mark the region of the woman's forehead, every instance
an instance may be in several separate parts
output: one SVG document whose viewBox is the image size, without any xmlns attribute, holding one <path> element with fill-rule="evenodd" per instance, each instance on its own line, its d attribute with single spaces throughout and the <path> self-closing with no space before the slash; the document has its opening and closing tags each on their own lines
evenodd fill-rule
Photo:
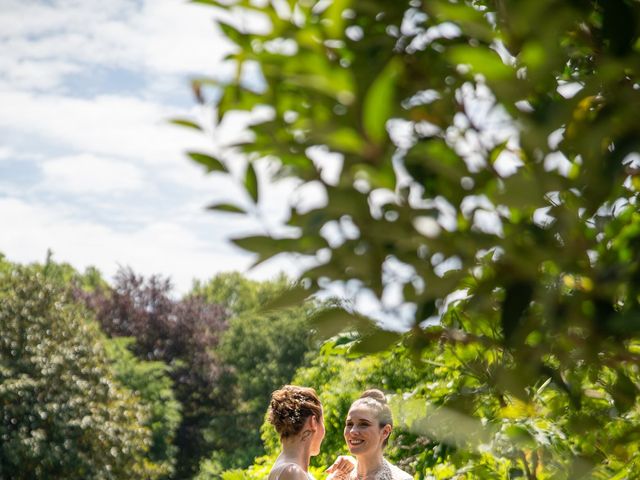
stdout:
<svg viewBox="0 0 640 480">
<path fill-rule="evenodd" d="M 347 419 L 351 419 L 353 420 L 360 419 L 364 419 L 371 420 L 375 419 L 375 413 L 374 409 L 369 406 L 365 405 L 356 405 L 349 410 L 347 417 Z"/>
</svg>

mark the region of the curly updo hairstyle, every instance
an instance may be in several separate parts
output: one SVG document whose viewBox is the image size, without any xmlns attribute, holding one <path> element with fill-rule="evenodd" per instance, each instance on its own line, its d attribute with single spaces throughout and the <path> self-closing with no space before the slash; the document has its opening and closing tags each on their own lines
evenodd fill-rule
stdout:
<svg viewBox="0 0 640 480">
<path fill-rule="evenodd" d="M 268 420 L 275 428 L 282 439 L 300 433 L 304 425 L 307 418 L 314 415 L 319 419 L 322 417 L 322 406 L 317 394 L 313 388 L 303 387 L 291 385 L 285 385 L 281 389 L 277 390 L 272 393 L 268 415 Z"/>
<path fill-rule="evenodd" d="M 357 400 L 353 402 L 351 408 L 364 406 L 373 410 L 380 427 L 381 429 L 386 425 L 393 427 L 393 420 L 391 410 L 388 404 L 386 397 L 382 391 L 378 389 L 370 389 L 363 392 Z M 388 436 L 383 443 L 386 447 L 388 440 Z"/>
</svg>

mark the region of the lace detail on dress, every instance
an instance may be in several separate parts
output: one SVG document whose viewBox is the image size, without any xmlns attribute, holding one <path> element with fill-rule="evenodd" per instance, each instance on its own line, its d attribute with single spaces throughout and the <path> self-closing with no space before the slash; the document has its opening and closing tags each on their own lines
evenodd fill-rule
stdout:
<svg viewBox="0 0 640 480">
<path fill-rule="evenodd" d="M 383 459 L 382 467 L 375 473 L 373 477 L 367 477 L 366 480 L 399 480 L 402 478 L 398 476 L 394 476 L 391 464 L 385 459 Z M 357 473 L 357 467 L 351 473 L 348 480 L 361 480 Z"/>
</svg>

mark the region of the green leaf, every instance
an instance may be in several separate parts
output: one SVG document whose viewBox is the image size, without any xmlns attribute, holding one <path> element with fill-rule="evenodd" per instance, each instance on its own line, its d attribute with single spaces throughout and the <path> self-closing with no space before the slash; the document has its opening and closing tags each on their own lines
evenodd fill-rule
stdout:
<svg viewBox="0 0 640 480">
<path fill-rule="evenodd" d="M 529 430 L 523 425 L 514 424 L 512 425 L 508 425 L 505 429 L 505 433 L 508 438 L 516 445 L 520 447 L 533 448 L 535 445 L 535 441 Z"/>
<path fill-rule="evenodd" d="M 636 400 L 638 396 L 638 388 L 630 378 L 620 369 L 618 369 L 616 382 L 611 389 L 611 395 L 614 401 L 614 404 L 620 413 L 624 413 L 628 411 L 636 404 Z"/>
<path fill-rule="evenodd" d="M 253 163 L 249 162 L 246 169 L 244 186 L 246 190 L 249 194 L 255 203 L 258 203 L 259 196 L 257 175 Z"/>
<path fill-rule="evenodd" d="M 188 119 L 175 118 L 170 120 L 169 119 L 169 123 L 194 129 L 199 131 L 203 131 L 202 127 L 198 124 Z"/>
<path fill-rule="evenodd" d="M 504 64 L 499 56 L 495 51 L 483 46 L 475 47 L 463 45 L 450 48 L 447 53 L 450 60 L 456 64 L 469 65 L 475 73 L 480 73 L 484 75 L 487 80 L 505 80 L 515 78 L 515 71 L 510 67 Z"/>
<path fill-rule="evenodd" d="M 232 242 L 239 247 L 250 252 L 256 253 L 260 256 L 253 265 L 254 266 L 259 264 L 278 254 L 286 252 L 295 253 L 299 253 L 307 255 L 313 255 L 321 248 L 326 248 L 326 240 L 319 236 L 295 238 L 273 238 L 269 236 L 260 235 L 231 239 Z"/>
<path fill-rule="evenodd" d="M 361 154 L 364 148 L 365 143 L 361 136 L 355 130 L 347 127 L 343 127 L 332 131 L 330 134 L 323 136 L 322 137 L 331 149 L 357 154 Z"/>
<path fill-rule="evenodd" d="M 527 281 L 515 281 L 507 286 L 505 296 L 502 307 L 502 314 L 501 319 L 504 337 L 507 342 L 511 341 L 515 335 L 519 333 L 519 331 L 522 326 L 522 318 L 530 303 L 533 295 L 533 285 Z"/>
<path fill-rule="evenodd" d="M 305 302 L 312 293 L 314 293 L 314 289 L 306 288 L 301 285 L 295 285 L 282 291 L 273 298 L 268 301 L 262 308 L 264 310 L 278 310 L 298 306 Z"/>
<path fill-rule="evenodd" d="M 492 165 L 495 164 L 496 161 L 502 152 L 504 152 L 507 147 L 507 145 L 508 141 L 504 141 L 492 149 L 489 154 L 489 160 Z"/>
<path fill-rule="evenodd" d="M 329 338 L 347 330 L 364 328 L 372 324 L 364 317 L 354 313 L 348 312 L 342 308 L 338 307 L 333 307 L 322 310 L 310 318 L 310 322 L 320 338 Z"/>
<path fill-rule="evenodd" d="M 355 342 L 351 349 L 351 352 L 370 354 L 380 352 L 385 350 L 399 341 L 402 335 L 397 332 L 382 330 L 376 330 L 375 332 L 365 335 Z"/>
<path fill-rule="evenodd" d="M 220 6 L 221 4 L 220 2 L 213 0 L 190 0 L 191 3 L 196 3 L 214 6 Z"/>
<path fill-rule="evenodd" d="M 334 0 L 327 9 L 324 16 L 325 16 L 326 23 L 322 22 L 330 38 L 340 38 L 343 34 L 345 20 L 343 16 L 344 11 L 351 6 L 352 0 Z"/>
<path fill-rule="evenodd" d="M 448 21 L 457 23 L 466 34 L 485 41 L 490 42 L 493 38 L 495 34 L 491 26 L 485 17 L 485 13 L 472 5 L 469 5 L 462 2 L 458 3 L 442 2 L 429 2 L 425 7 L 427 11 L 432 10 L 441 17 L 443 22 Z"/>
<path fill-rule="evenodd" d="M 234 42 L 238 45 L 244 47 L 247 43 L 248 36 L 239 30 L 234 26 L 223 21 L 219 19 L 217 22 L 217 26 L 221 29 L 225 37 Z"/>
<path fill-rule="evenodd" d="M 364 101 L 362 115 L 362 119 L 364 130 L 370 140 L 378 144 L 382 143 L 386 136 L 386 122 L 390 119 L 395 106 L 395 86 L 396 79 L 402 70 L 402 64 L 398 58 L 393 58 L 380 73 L 371 85 L 365 96 Z"/>
<path fill-rule="evenodd" d="M 231 239 L 232 243 L 243 249 L 260 255 L 260 261 L 263 261 L 285 250 L 281 247 L 280 242 L 281 240 L 262 235 L 257 235 L 255 236 L 251 236 Z"/>
<path fill-rule="evenodd" d="M 193 160 L 202 165 L 206 167 L 208 172 L 212 172 L 216 171 L 227 172 L 227 170 L 223 163 L 219 160 L 207 154 L 202 153 L 198 152 L 187 152 L 187 155 Z"/>
<path fill-rule="evenodd" d="M 214 210 L 222 212 L 233 213 L 238 213 L 245 214 L 246 211 L 234 205 L 230 204 L 222 203 L 217 204 L 212 204 L 206 207 L 209 210 Z"/>
</svg>

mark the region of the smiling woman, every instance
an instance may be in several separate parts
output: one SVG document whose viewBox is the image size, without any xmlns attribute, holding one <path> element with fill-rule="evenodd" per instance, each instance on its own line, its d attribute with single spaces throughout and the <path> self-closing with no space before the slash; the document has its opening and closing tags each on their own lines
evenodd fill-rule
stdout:
<svg viewBox="0 0 640 480">
<path fill-rule="evenodd" d="M 393 427 L 392 415 L 383 391 L 372 389 L 362 393 L 361 397 L 351 405 L 345 422 L 344 437 L 350 453 L 354 455 L 358 466 L 346 475 L 338 474 L 338 470 L 344 463 L 354 461 L 348 457 L 340 457 L 329 470 L 336 480 L 344 479 L 355 480 L 407 480 L 413 477 L 389 462 L 383 457 L 383 451 Z"/>
</svg>

